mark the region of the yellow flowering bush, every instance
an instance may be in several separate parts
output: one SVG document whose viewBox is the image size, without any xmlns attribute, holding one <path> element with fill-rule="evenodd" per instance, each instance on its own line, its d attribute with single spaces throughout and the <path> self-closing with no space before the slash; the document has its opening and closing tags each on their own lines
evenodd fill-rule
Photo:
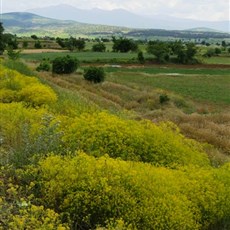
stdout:
<svg viewBox="0 0 230 230">
<path fill-rule="evenodd" d="M 92 114 L 83 114 L 76 118 L 63 123 L 64 136 L 63 139 L 68 147 L 73 150 L 82 150 L 89 154 L 96 156 L 107 154 L 112 157 L 138 161 L 151 162 L 158 165 L 171 166 L 193 164 L 199 166 L 208 166 L 209 162 L 208 158 L 199 144 L 182 136 L 174 125 L 170 123 L 164 123 L 157 125 L 149 121 L 142 121 L 126 120 L 104 112 Z"/>
<path fill-rule="evenodd" d="M 189 167 L 183 167 L 179 169 L 169 169 L 161 167 L 152 166 L 151 164 L 124 161 L 116 159 L 112 159 L 107 156 L 96 158 L 80 152 L 74 157 L 64 156 L 56 156 L 52 155 L 40 161 L 39 165 L 33 173 L 36 179 L 35 184 L 39 184 L 40 189 L 37 192 L 44 205 L 58 211 L 65 220 L 70 220 L 70 224 L 78 229 L 93 229 L 97 226 L 105 227 L 110 223 L 116 223 L 117 220 L 122 219 L 125 226 L 129 226 L 132 229 L 186 229 L 200 229 L 205 230 L 217 225 L 222 226 L 230 226 L 229 218 L 230 210 L 229 201 L 230 173 L 229 168 L 213 169 L 201 169 Z M 220 179 L 217 175 L 223 175 L 223 173 L 228 174 L 227 178 Z"/>
<path fill-rule="evenodd" d="M 31 230 L 69 230 L 69 227 L 66 225 L 61 223 L 60 216 L 55 212 L 51 209 L 45 207 L 41 205 L 39 206 L 31 204 L 31 201 L 34 195 L 26 197 L 26 193 L 20 185 L 16 182 L 14 177 L 12 174 L 12 168 L 8 167 L 1 167 L 0 176 L 1 180 L 0 181 L 0 230 L 22 230 L 26 229 Z"/>
<path fill-rule="evenodd" d="M 0 66 L 1 70 L 0 75 L 0 102 L 6 103 L 23 101 L 30 105 L 35 106 L 39 106 L 56 102 L 57 98 L 56 94 L 54 92 L 50 87 L 46 86 L 39 82 L 37 78 L 33 77 L 26 76 L 21 74 L 16 71 L 10 70 L 2 66 Z"/>
</svg>

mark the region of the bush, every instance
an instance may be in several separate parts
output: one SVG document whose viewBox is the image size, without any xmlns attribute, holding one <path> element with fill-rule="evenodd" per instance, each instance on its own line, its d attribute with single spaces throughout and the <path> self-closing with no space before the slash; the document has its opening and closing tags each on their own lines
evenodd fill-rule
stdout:
<svg viewBox="0 0 230 230">
<path fill-rule="evenodd" d="M 98 83 L 103 82 L 105 77 L 105 73 L 103 68 L 93 67 L 91 67 L 89 68 L 84 71 L 84 77 L 85 79 L 94 83 Z"/>
<path fill-rule="evenodd" d="M 143 64 L 145 61 L 143 54 L 143 52 L 141 51 L 139 52 L 138 53 L 137 60 L 138 58 L 139 63 Z"/>
<path fill-rule="evenodd" d="M 53 60 L 53 66 L 52 71 L 53 73 L 62 74 L 68 74 L 72 73 L 76 71 L 79 65 L 79 63 L 77 59 L 69 56 L 68 54 L 67 56 L 63 57 L 58 57 Z"/>
<path fill-rule="evenodd" d="M 34 47 L 34 48 L 39 49 L 43 48 L 42 47 L 41 42 L 39 40 L 35 42 Z"/>
<path fill-rule="evenodd" d="M 168 102 L 170 99 L 167 94 L 163 94 L 159 96 L 159 100 L 160 104 L 164 104 Z"/>
<path fill-rule="evenodd" d="M 49 87 L 40 83 L 37 78 L 33 77 L 29 77 L 25 75 L 21 74 L 16 71 L 7 69 L 2 66 L 0 66 L 1 70 L 2 70 L 2 74 L 0 77 L 0 102 L 6 103 L 15 102 L 26 102 L 27 105 L 33 106 L 37 106 L 53 104 L 57 99 L 57 97 L 53 90 Z"/>
<path fill-rule="evenodd" d="M 38 71 L 50 71 L 51 67 L 48 59 L 43 59 L 42 61 L 36 69 Z"/>
<path fill-rule="evenodd" d="M 104 43 L 99 42 L 101 43 L 94 44 L 92 48 L 92 51 L 97 52 L 105 52 L 106 48 L 106 46 L 104 44 Z"/>
</svg>

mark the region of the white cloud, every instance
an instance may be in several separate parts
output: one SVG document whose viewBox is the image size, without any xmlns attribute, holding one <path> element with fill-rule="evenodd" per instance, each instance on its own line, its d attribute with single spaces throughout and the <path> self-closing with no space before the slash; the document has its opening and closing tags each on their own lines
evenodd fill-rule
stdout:
<svg viewBox="0 0 230 230">
<path fill-rule="evenodd" d="M 125 9 L 136 13 L 148 15 L 152 15 L 159 14 L 168 15 L 186 18 L 191 18 L 201 20 L 229 20 L 229 0 L 151 0 L 147 1 L 139 0 L 64 0 L 41 0 L 37 1 L 27 0 L 2 0 L 3 12 L 16 11 L 21 11 L 33 8 L 44 7 L 49 5 L 68 4 L 83 9 L 98 8 L 110 10 L 114 9 L 119 8 Z"/>
</svg>

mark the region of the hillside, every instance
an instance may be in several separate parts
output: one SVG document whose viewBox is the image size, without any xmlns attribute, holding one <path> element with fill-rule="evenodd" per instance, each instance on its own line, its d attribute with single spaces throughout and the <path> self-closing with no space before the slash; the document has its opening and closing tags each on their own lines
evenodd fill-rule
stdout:
<svg viewBox="0 0 230 230">
<path fill-rule="evenodd" d="M 0 66 L 2 71 L 0 75 L 0 125 L 1 129 L 0 162 L 1 169 L 0 174 L 1 183 L 0 196 L 0 228 L 5 229 L 41 229 L 60 230 L 93 229 L 97 230 L 138 229 L 176 230 L 180 229 L 197 230 L 213 229 L 218 230 L 228 230 L 230 226 L 230 166 L 229 162 L 224 162 L 215 166 L 208 155 L 211 148 L 194 140 L 188 138 L 181 134 L 177 126 L 171 122 L 162 122 L 158 123 L 143 119 L 132 119 L 132 113 L 121 111 L 116 113 L 99 106 L 97 100 L 104 104 L 115 99 L 119 104 L 119 98 L 111 93 L 120 93 L 121 98 L 128 91 L 127 99 L 130 104 L 131 92 L 141 104 L 145 99 L 148 106 L 158 106 L 154 101 L 154 93 L 158 91 L 150 91 L 151 95 L 139 95 L 146 90 L 141 90 L 141 83 L 137 88 L 128 81 L 129 85 L 108 81 L 98 85 L 89 84 L 82 79 L 81 72 L 63 76 L 54 76 L 50 73 L 40 73 L 38 78 L 35 73 L 24 64 L 19 62 L 10 62 L 6 60 Z M 113 78 L 117 74 L 113 70 L 109 75 Z M 146 76 L 151 76 L 146 74 L 142 78 L 148 83 Z M 111 90 L 107 93 L 102 90 L 107 88 Z M 137 71 L 135 79 L 140 79 Z M 134 73 L 128 74 L 133 78 Z M 124 82 L 122 74 L 118 72 Z M 185 102 L 180 101 L 180 106 Z M 202 122 L 203 127 L 207 122 Z"/>
<path fill-rule="evenodd" d="M 176 30 L 185 30 L 189 28 L 199 27 L 203 27 L 210 28 L 214 30 L 229 32 L 229 21 L 209 21 L 195 20 L 183 18 L 178 18 L 170 16 L 164 15 L 155 15 L 154 13 L 150 16 L 135 14 L 129 11 L 122 9 L 105 10 L 96 8 L 85 10 L 87 9 L 79 9 L 75 7 L 65 4 L 60 4 L 47 7 L 36 8 L 27 11 L 41 16 L 65 20 L 72 20 L 86 23 L 95 24 L 101 24 L 117 26 L 123 26 L 133 28 L 159 29 Z"/>
<path fill-rule="evenodd" d="M 2 20 L 6 31 L 13 34 L 17 34 L 19 36 L 27 36 L 33 34 L 40 36 L 60 36 L 67 37 L 73 35 L 77 35 L 86 36 L 90 35 L 94 31 L 99 31 L 103 33 L 121 33 L 130 31 L 130 29 L 126 28 L 117 27 L 100 25 L 96 25 L 76 22 L 77 21 L 63 20 L 58 20 L 39 16 L 34 14 L 28 13 L 14 12 L 16 13 L 7 13 L 2 15 Z"/>
<path fill-rule="evenodd" d="M 19 35 L 17 36 L 29 36 L 33 34 L 40 36 L 66 37 L 73 36 L 92 37 L 107 36 L 111 37 L 112 35 L 125 36 L 136 38 L 149 39 L 147 38 L 157 37 L 161 36 L 161 37 L 184 38 L 189 38 L 187 39 L 196 38 L 200 39 L 211 38 L 221 38 L 219 39 L 229 38 L 229 34 L 227 33 L 210 32 L 200 31 L 189 31 L 171 30 L 149 29 L 133 29 L 125 27 L 110 26 L 104 25 L 100 25 L 81 23 L 75 21 L 65 20 L 60 20 L 43 17 L 34 14 L 28 13 L 14 12 L 16 13 L 7 13 L 2 15 L 2 19 L 6 32 Z"/>
</svg>

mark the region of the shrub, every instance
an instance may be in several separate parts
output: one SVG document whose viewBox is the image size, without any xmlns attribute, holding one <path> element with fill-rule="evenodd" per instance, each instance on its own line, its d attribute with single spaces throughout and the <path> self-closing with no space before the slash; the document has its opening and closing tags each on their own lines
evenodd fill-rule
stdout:
<svg viewBox="0 0 230 230">
<path fill-rule="evenodd" d="M 89 154 L 96 156 L 100 156 L 106 154 L 114 158 L 120 158 L 126 160 L 149 162 L 153 164 L 171 167 L 175 167 L 177 165 L 186 165 L 191 164 L 203 166 L 208 166 L 209 162 L 206 154 L 204 154 L 200 145 L 194 141 L 187 139 L 180 134 L 178 128 L 171 123 L 163 123 L 158 126 L 149 121 L 144 121 L 140 122 L 122 119 L 106 113 L 97 113 L 93 114 L 83 114 L 79 117 L 62 124 L 64 131 L 63 140 L 68 147 L 74 152 L 76 150 L 82 150 Z"/>
<path fill-rule="evenodd" d="M 42 47 L 41 42 L 39 40 L 35 42 L 34 47 L 37 49 L 41 49 Z"/>
<path fill-rule="evenodd" d="M 105 52 L 106 48 L 106 46 L 104 44 L 104 43 L 99 42 L 101 43 L 94 44 L 92 48 L 92 51 L 97 52 Z"/>
<path fill-rule="evenodd" d="M 38 71 L 49 71 L 51 68 L 50 64 L 48 59 L 43 59 L 42 61 L 36 69 Z"/>
<path fill-rule="evenodd" d="M 203 229 L 229 229 L 229 187 L 230 183 L 229 178 L 229 168 L 223 168 L 215 170 L 208 168 L 185 167 L 175 170 L 159 167 L 152 166 L 148 164 L 129 162 L 125 162 L 118 159 L 114 160 L 107 156 L 98 158 L 91 157 L 83 153 L 78 152 L 77 156 L 72 157 L 68 156 L 56 156 L 52 155 L 40 161 L 35 170 L 21 170 L 22 177 L 34 177 L 33 183 L 38 195 L 42 201 L 41 205 L 51 208 L 61 216 L 63 221 L 68 220 L 70 225 L 75 227 L 74 229 L 95 229 L 96 226 L 105 227 L 109 224 L 116 225 L 117 220 L 122 220 L 121 223 L 125 227 L 121 229 L 134 229 L 156 229 L 160 230 L 167 229 L 173 230 L 180 229 L 200 230 Z"/>
<path fill-rule="evenodd" d="M 138 57 L 137 58 L 139 62 L 139 63 L 143 64 L 145 61 L 143 54 L 143 52 L 141 51 L 139 52 L 138 53 Z"/>
<path fill-rule="evenodd" d="M 167 94 L 163 94 L 159 96 L 159 100 L 160 104 L 164 104 L 168 102 L 170 99 Z"/>
<path fill-rule="evenodd" d="M 93 67 L 91 67 L 87 69 L 84 72 L 84 77 L 85 79 L 94 83 L 99 83 L 104 81 L 105 77 L 105 73 L 103 68 Z"/>
<path fill-rule="evenodd" d="M 77 59 L 69 56 L 68 54 L 67 56 L 63 57 L 58 57 L 53 60 L 53 64 L 52 71 L 53 73 L 62 74 L 68 74 L 72 73 L 76 71 L 79 65 L 79 63 Z"/>
<path fill-rule="evenodd" d="M 49 87 L 40 83 L 38 79 L 34 77 L 29 77 L 25 75 L 21 74 L 16 71 L 10 70 L 1 66 L 2 74 L 0 77 L 0 102 L 8 103 L 11 102 L 18 102 L 22 101 L 27 103 L 27 105 L 36 106 L 46 105 L 51 104 L 57 101 L 57 97 L 53 90 Z"/>
</svg>

